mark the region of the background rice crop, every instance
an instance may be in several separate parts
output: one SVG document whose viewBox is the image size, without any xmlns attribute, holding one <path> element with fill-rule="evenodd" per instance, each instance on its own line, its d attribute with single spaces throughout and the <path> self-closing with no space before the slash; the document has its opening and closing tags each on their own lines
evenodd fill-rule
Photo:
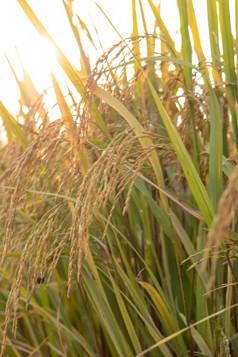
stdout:
<svg viewBox="0 0 238 357">
<path fill-rule="evenodd" d="M 86 31 L 89 41 L 93 42 L 88 28 L 77 12 L 76 1 L 63 1 L 65 12 L 80 52 L 81 71 L 76 69 L 56 43 L 25 0 L 18 0 L 19 5 L 37 32 L 52 43 L 57 54 L 57 58 L 66 79 L 66 86 L 58 72 L 51 74 L 52 87 L 39 96 L 23 62 L 24 80 L 20 82 L 10 59 L 9 64 L 21 92 L 20 112 L 14 117 L 0 101 L 0 113 L 7 142 L 0 150 L 0 186 L 2 198 L 0 205 L 0 253 L 2 261 L 0 272 L 0 312 L 1 356 L 140 356 L 148 354 L 152 356 L 234 356 L 238 355 L 237 324 L 237 146 L 237 35 L 232 35 L 231 20 L 235 15 L 230 10 L 228 1 L 207 0 L 207 7 L 211 62 L 206 61 L 192 0 L 177 0 L 177 7 L 180 23 L 181 49 L 178 49 L 161 16 L 160 8 L 151 0 L 145 1 L 153 13 L 154 33 L 148 34 L 143 1 L 131 1 L 132 15 L 132 36 L 124 39 L 101 8 L 101 17 L 121 39 L 99 57 L 93 69 L 82 38 L 82 30 Z M 44 94 L 54 91 L 60 117 L 55 120 L 44 104 Z M 138 22 L 141 17 L 143 28 L 140 34 Z"/>
</svg>

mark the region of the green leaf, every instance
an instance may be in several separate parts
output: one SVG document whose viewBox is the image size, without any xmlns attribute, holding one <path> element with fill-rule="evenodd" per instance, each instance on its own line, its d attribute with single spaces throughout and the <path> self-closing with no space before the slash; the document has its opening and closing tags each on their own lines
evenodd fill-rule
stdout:
<svg viewBox="0 0 238 357">
<path fill-rule="evenodd" d="M 213 357 L 214 355 L 209 348 L 203 338 L 195 328 L 191 328 L 191 332 L 194 339 L 201 351 L 203 355 L 209 357 Z M 182 314 L 180 312 L 180 316 L 182 320 L 186 323 L 186 317 Z"/>
<path fill-rule="evenodd" d="M 140 285 L 146 290 L 154 303 L 160 315 L 168 327 L 171 332 L 173 332 L 176 330 L 174 324 L 173 325 L 173 320 L 169 311 L 165 303 L 160 295 L 156 289 L 148 283 L 143 281 L 137 280 Z"/>
<path fill-rule="evenodd" d="M 167 236 L 172 237 L 171 232 L 171 228 L 170 223 L 168 219 L 160 207 L 153 198 L 146 187 L 142 180 L 138 178 L 135 182 L 135 187 L 143 193 L 146 198 L 146 200 L 152 211 L 155 217 L 159 223 L 163 230 L 166 234 Z"/>
<path fill-rule="evenodd" d="M 192 50 L 191 43 L 189 35 L 188 26 L 187 2 L 186 0 L 177 0 L 180 16 L 180 29 L 182 40 L 182 56 L 184 60 L 190 63 L 192 62 Z M 186 66 L 184 67 L 184 71 L 186 82 L 186 84 L 189 91 L 192 87 L 192 74 L 191 69 Z"/>
<path fill-rule="evenodd" d="M 165 38 L 165 41 L 167 46 L 170 50 L 172 54 L 179 58 L 180 56 L 178 52 L 177 52 L 175 48 L 175 44 L 170 35 L 161 17 L 160 12 L 160 6 L 157 7 L 154 5 L 152 0 L 147 0 L 149 4 L 157 22 L 157 24 L 163 37 Z"/>
<path fill-rule="evenodd" d="M 213 219 L 214 215 L 214 210 L 212 204 L 204 186 L 188 152 L 179 135 L 171 120 L 168 115 L 154 87 L 150 84 L 151 91 L 160 113 L 170 138 L 179 160 L 182 167 L 190 188 L 193 194 L 193 196 L 202 214 L 208 225 L 210 225 Z"/>
<path fill-rule="evenodd" d="M 135 327 L 134 329 L 133 323 L 127 310 L 125 303 L 124 303 L 117 285 L 114 280 L 110 273 L 109 274 L 112 284 L 113 290 L 115 294 L 124 322 L 133 345 L 136 352 L 136 353 L 140 353 L 142 349 L 138 338 L 136 334 Z"/>
<path fill-rule="evenodd" d="M 224 66 L 224 70 L 226 78 L 227 83 L 226 85 L 228 102 L 232 118 L 232 124 L 236 142 L 236 146 L 238 149 L 238 132 L 237 117 L 235 108 L 235 104 L 237 100 L 237 79 L 235 70 L 234 55 L 233 42 L 233 38 L 231 28 L 230 14 L 229 7 L 229 1 L 219 0 L 219 17 L 221 33 L 223 49 Z"/>
<path fill-rule="evenodd" d="M 20 125 L 16 120 L 8 111 L 3 104 L 1 100 L 0 102 L 0 115 L 2 119 L 8 135 L 8 138 L 11 142 L 13 134 L 18 140 L 23 147 L 23 148 L 27 148 L 29 142 L 27 138 L 22 130 Z"/>
<path fill-rule="evenodd" d="M 209 85 L 210 97 L 209 103 L 210 107 L 210 133 L 209 156 L 209 184 L 210 192 L 214 210 L 216 210 L 217 204 L 220 198 L 222 190 L 222 168 L 223 150 L 222 127 L 222 121 L 218 101 L 213 91 Z"/>
<path fill-rule="evenodd" d="M 200 38 L 199 31 L 195 15 L 195 13 L 192 0 L 188 0 L 187 3 L 188 18 L 188 22 L 192 32 L 194 44 L 194 49 L 197 55 L 199 61 L 201 65 L 204 69 L 204 76 L 206 80 L 205 83 L 210 83 L 209 74 L 208 69 L 206 65 L 206 59 L 204 55 Z"/>
<path fill-rule="evenodd" d="M 119 328 L 112 313 L 108 307 L 108 305 L 105 301 L 104 297 L 101 294 L 98 288 L 95 284 L 93 280 L 90 276 L 88 272 L 87 273 L 84 268 L 82 276 L 88 295 L 91 300 L 94 307 L 102 323 L 110 337 L 116 349 L 119 356 L 125 357 L 129 356 L 133 357 L 133 354 L 127 343 L 126 350 L 124 344 L 127 341 L 123 341 L 119 332 Z"/>
<path fill-rule="evenodd" d="M 226 310 L 234 308 L 238 306 L 238 303 L 232 305 L 220 310 L 193 324 L 180 330 L 173 334 L 165 338 L 161 341 L 160 341 L 149 348 L 145 350 L 136 356 L 136 357 L 140 357 L 147 353 L 151 351 L 155 348 L 160 346 L 168 342 L 174 338 L 185 332 L 206 321 L 207 321 L 212 318 L 218 316 L 226 311 Z"/>
</svg>

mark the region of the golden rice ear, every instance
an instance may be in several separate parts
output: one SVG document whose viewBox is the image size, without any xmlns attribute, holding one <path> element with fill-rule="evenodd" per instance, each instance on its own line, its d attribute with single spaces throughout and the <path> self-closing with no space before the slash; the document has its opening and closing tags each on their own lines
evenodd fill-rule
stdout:
<svg viewBox="0 0 238 357">
<path fill-rule="evenodd" d="M 87 257 L 89 240 L 89 230 L 95 216 L 100 221 L 95 211 L 99 211 L 102 206 L 105 209 L 108 204 L 109 200 L 113 202 L 102 237 L 104 239 L 117 203 L 124 190 L 128 187 L 128 183 L 131 182 L 131 186 L 128 192 L 128 197 L 125 204 L 124 214 L 128 206 L 131 189 L 137 177 L 137 172 L 142 169 L 144 163 L 148 160 L 149 150 L 145 150 L 141 148 L 138 142 L 139 138 L 134 135 L 132 129 L 129 129 L 126 136 L 122 133 L 104 150 L 98 160 L 94 163 L 85 176 L 79 189 L 75 208 L 73 213 L 72 224 L 69 238 L 71 246 L 69 259 L 68 276 L 68 290 L 67 295 L 70 296 L 73 279 L 74 269 L 77 266 L 77 276 L 78 282 L 80 277 L 83 256 Z M 126 169 L 126 164 L 131 166 L 131 170 Z M 132 173 L 135 168 L 136 172 Z M 152 146 L 151 150 L 155 150 Z"/>
<path fill-rule="evenodd" d="M 71 355 L 142 356 L 150 352 L 153 356 L 238 355 L 236 332 L 238 324 L 235 307 L 237 270 L 237 159 L 238 140 L 237 65 L 238 31 L 231 28 L 232 17 L 237 16 L 238 0 L 235 11 L 229 12 L 230 1 L 207 0 L 208 30 L 211 48 L 211 64 L 206 61 L 194 8 L 200 1 L 177 0 L 177 8 L 168 8 L 180 18 L 181 51 L 177 46 L 161 16 L 162 6 L 155 6 L 156 0 L 135 0 L 127 1 L 132 10 L 132 37 L 125 40 L 100 7 L 112 29 L 122 39 L 100 56 L 92 72 L 79 27 L 83 28 L 89 40 L 93 43 L 87 26 L 74 11 L 75 0 L 63 0 L 64 9 L 80 51 L 76 66 L 82 66 L 79 70 L 69 61 L 25 0 L 16 0 L 38 33 L 54 43 L 58 57 L 58 62 L 80 102 L 76 103 L 73 93 L 64 93 L 60 75 L 51 77 L 61 118 L 50 124 L 51 110 L 47 114 L 42 107 L 43 94 L 32 108 L 28 103 L 29 111 L 20 125 L 0 101 L 0 112 L 8 138 L 7 148 L 0 148 L 0 240 L 1 270 L 6 286 L 0 288 L 0 308 L 6 302 L 5 316 L 0 313 L 0 331 L 3 335 L 1 357 L 8 341 L 9 354 Z M 152 36 L 147 34 L 146 5 L 153 20 L 154 28 Z M 21 91 L 31 88 L 30 96 L 36 94 L 30 79 L 28 87 L 21 85 L 13 69 L 15 78 Z M 16 339 L 12 341 L 7 333 L 12 322 Z M 145 35 L 140 36 L 140 14 Z"/>
<path fill-rule="evenodd" d="M 237 211 L 238 203 L 238 165 L 237 165 L 229 179 L 228 184 L 221 197 L 218 203 L 217 215 L 214 219 L 210 230 L 208 234 L 208 239 L 205 250 L 203 262 L 201 266 L 201 271 L 204 272 L 206 268 L 208 262 L 208 258 L 211 258 L 211 270 L 210 279 L 207 285 L 207 292 L 211 291 L 215 282 L 216 276 L 216 272 L 217 264 L 219 257 L 219 251 L 222 247 L 223 240 L 227 234 L 229 229 L 231 226 Z"/>
<path fill-rule="evenodd" d="M 60 207 L 57 203 L 54 209 L 45 213 L 47 205 L 47 199 L 39 199 L 44 193 L 49 194 L 49 185 L 56 188 L 57 193 L 59 186 L 55 170 L 57 159 L 59 165 L 61 155 L 69 145 L 65 137 L 61 119 L 54 122 L 42 131 L 36 135 L 25 151 L 20 156 L 16 158 L 5 172 L 1 175 L 0 180 L 2 188 L 4 188 L 1 209 L 1 223 L 5 230 L 3 237 L 3 248 L 2 261 L 4 266 L 8 266 L 8 260 L 6 256 L 12 249 L 18 258 L 13 257 L 10 268 L 12 286 L 6 307 L 6 316 L 10 316 L 14 311 L 13 327 L 14 333 L 16 333 L 17 319 L 17 312 L 24 276 L 27 276 L 27 297 L 26 306 L 28 306 L 29 300 L 33 293 L 37 280 L 38 266 L 41 265 L 43 273 L 49 263 L 51 250 L 55 249 L 55 244 L 58 239 L 53 240 L 52 236 L 57 234 L 57 228 L 59 229 L 61 225 L 56 219 Z M 6 318 L 4 337 L 6 339 L 9 318 Z M 32 210 L 27 209 L 28 204 L 33 201 L 38 203 L 30 209 Z M 31 189 L 39 185 L 41 181 L 41 191 L 38 189 Z M 72 176 L 68 174 L 68 180 L 71 180 Z M 56 192 L 53 196 L 57 199 L 58 196 Z M 38 222 L 33 218 L 38 217 Z"/>
</svg>

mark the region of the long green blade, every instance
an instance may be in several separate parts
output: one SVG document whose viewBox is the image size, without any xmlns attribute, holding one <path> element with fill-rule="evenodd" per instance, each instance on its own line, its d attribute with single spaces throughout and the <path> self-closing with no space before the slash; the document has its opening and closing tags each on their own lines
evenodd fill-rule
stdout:
<svg viewBox="0 0 238 357">
<path fill-rule="evenodd" d="M 212 203 L 215 210 L 221 194 L 222 190 L 222 164 L 223 150 L 222 127 L 222 123 L 218 101 L 212 89 L 210 88 L 210 139 L 209 162 L 209 185 Z"/>
<path fill-rule="evenodd" d="M 29 143 L 27 138 L 22 130 L 20 125 L 17 121 L 8 111 L 5 107 L 1 100 L 0 102 L 0 115 L 3 121 L 3 123 L 6 129 L 8 137 L 8 139 L 12 140 L 13 135 L 17 138 L 23 147 L 24 148 L 26 148 L 27 147 Z"/>
<path fill-rule="evenodd" d="M 184 172 L 186 178 L 189 184 L 191 190 L 201 212 L 208 225 L 210 225 L 214 216 L 214 210 L 210 199 L 199 175 L 186 148 L 181 139 L 177 131 L 167 113 L 154 87 L 150 84 L 151 91 L 160 113 L 172 143 L 177 154 L 179 160 Z"/>
</svg>

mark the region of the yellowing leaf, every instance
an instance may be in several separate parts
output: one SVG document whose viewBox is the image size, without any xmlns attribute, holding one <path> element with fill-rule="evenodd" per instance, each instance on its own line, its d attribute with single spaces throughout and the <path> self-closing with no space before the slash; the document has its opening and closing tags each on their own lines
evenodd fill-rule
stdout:
<svg viewBox="0 0 238 357">
<path fill-rule="evenodd" d="M 20 125 L 17 121 L 8 111 L 3 104 L 1 100 L 0 102 L 0 115 L 2 119 L 8 135 L 8 139 L 12 140 L 13 135 L 16 136 L 19 141 L 24 148 L 26 148 L 27 147 L 29 143 L 27 138 L 23 132 Z"/>
</svg>

